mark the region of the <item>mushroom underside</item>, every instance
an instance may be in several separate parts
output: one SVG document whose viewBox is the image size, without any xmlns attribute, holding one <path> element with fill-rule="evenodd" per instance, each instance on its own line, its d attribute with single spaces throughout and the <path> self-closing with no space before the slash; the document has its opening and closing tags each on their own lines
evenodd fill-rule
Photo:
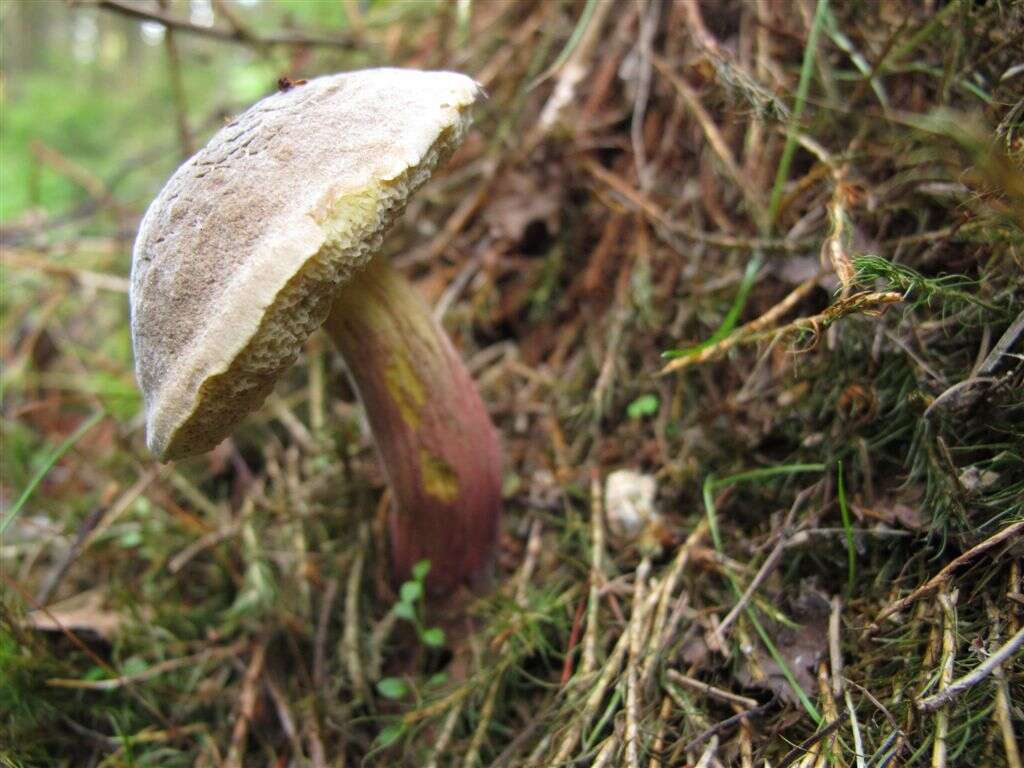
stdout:
<svg viewBox="0 0 1024 768">
<path fill-rule="evenodd" d="M 257 329 L 222 370 L 210 372 L 192 363 L 186 350 L 173 377 L 147 403 L 147 437 L 151 450 L 163 460 L 183 458 L 210 450 L 230 434 L 231 430 L 249 413 L 258 409 L 272 390 L 275 382 L 295 361 L 309 335 L 324 323 L 334 294 L 374 256 L 389 228 L 404 210 L 407 201 L 458 144 L 469 118 L 441 133 L 421 161 L 398 176 L 337 197 L 315 219 L 323 234 L 323 242 L 281 289 L 263 315 Z M 224 323 L 230 323 L 231 311 L 220 312 Z"/>
</svg>

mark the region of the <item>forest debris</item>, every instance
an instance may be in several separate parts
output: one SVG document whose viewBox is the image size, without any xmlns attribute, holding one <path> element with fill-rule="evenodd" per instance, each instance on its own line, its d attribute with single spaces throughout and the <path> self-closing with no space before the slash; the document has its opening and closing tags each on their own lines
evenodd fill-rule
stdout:
<svg viewBox="0 0 1024 768">
<path fill-rule="evenodd" d="M 286 31 L 263 35 L 258 37 L 235 28 L 227 29 L 217 26 L 207 26 L 160 11 L 144 9 L 138 5 L 120 0 L 99 0 L 96 6 L 148 23 L 156 23 L 169 30 L 177 30 L 222 41 L 257 47 L 272 45 L 308 45 L 337 47 L 349 49 L 356 47 L 360 42 L 353 37 L 345 35 L 324 35 L 313 32 L 294 31 Z"/>
<path fill-rule="evenodd" d="M 490 201 L 482 216 L 492 237 L 512 243 L 517 247 L 528 252 L 535 249 L 529 241 L 534 230 L 541 229 L 550 237 L 558 232 L 558 218 L 562 209 L 564 185 L 558 178 L 543 179 L 532 173 L 508 172 L 501 177 Z"/>
<path fill-rule="evenodd" d="M 657 490 L 656 477 L 627 469 L 620 469 L 609 474 L 606 480 L 605 491 L 605 506 L 609 530 L 617 537 L 629 539 L 634 538 L 661 519 L 655 508 L 654 502 Z"/>
<path fill-rule="evenodd" d="M 779 768 L 788 768 L 796 762 L 796 760 L 810 753 L 812 747 L 816 745 L 822 740 L 833 734 L 842 726 L 845 721 L 845 715 L 832 721 L 815 734 L 796 746 L 785 755 L 779 765 Z"/>
<path fill-rule="evenodd" d="M 283 76 L 278 79 L 277 84 L 279 91 L 287 91 L 299 86 L 305 85 L 308 81 L 302 78 L 296 79 L 284 76 Z"/>
<path fill-rule="evenodd" d="M 741 705 L 748 709 L 756 708 L 760 702 L 752 698 L 739 695 L 685 675 L 674 669 L 669 669 L 666 674 L 669 680 L 701 693 L 727 702 Z"/>
<path fill-rule="evenodd" d="M 583 644 L 580 672 L 582 678 L 590 677 L 596 668 L 597 660 L 597 646 L 599 629 L 600 590 L 604 585 L 605 576 L 604 571 L 605 545 L 603 495 L 601 491 L 600 474 L 595 468 L 591 473 L 590 491 L 591 495 L 590 526 L 590 561 L 586 627 Z"/>
<path fill-rule="evenodd" d="M 959 696 L 994 672 L 1001 664 L 1015 654 L 1024 644 L 1024 627 L 1022 627 L 1004 644 L 989 655 L 985 661 L 969 673 L 954 681 L 950 682 L 936 694 L 920 699 L 916 703 L 917 708 L 924 712 L 932 712 L 956 700 Z"/>
<path fill-rule="evenodd" d="M 899 500 L 888 498 L 881 498 L 872 505 L 851 503 L 850 507 L 859 519 L 874 519 L 890 525 L 897 524 L 911 531 L 921 530 L 927 522 L 925 513 L 920 504 L 909 504 Z"/>
<path fill-rule="evenodd" d="M 104 273 L 54 262 L 36 255 L 27 249 L 3 248 L 0 261 L 4 266 L 33 271 L 63 277 L 86 288 L 110 291 L 127 295 L 130 285 L 128 279 L 118 275 Z"/>
<path fill-rule="evenodd" d="M 942 614 L 942 652 L 938 677 L 939 697 L 943 695 L 952 681 L 956 654 L 957 643 L 956 639 L 957 629 L 956 607 L 958 596 L 958 590 L 954 589 L 950 592 L 945 584 L 943 590 L 938 596 Z M 947 740 L 949 729 L 949 710 L 941 706 L 936 708 L 932 755 L 932 768 L 946 768 Z"/>
<path fill-rule="evenodd" d="M 188 656 L 170 659 L 148 666 L 132 674 L 123 674 L 112 678 L 96 680 L 90 679 L 71 679 L 53 678 L 46 680 L 47 684 L 54 687 L 83 690 L 110 691 L 155 678 L 168 672 L 194 667 L 210 661 L 227 658 L 234 658 L 249 645 L 249 641 L 243 640 L 226 646 L 209 648 Z"/>
<path fill-rule="evenodd" d="M 231 745 L 225 763 L 228 768 L 242 768 L 244 761 L 244 753 L 250 725 L 256 713 L 262 678 L 266 659 L 267 641 L 262 639 L 254 648 L 244 675 L 241 693 L 238 700 L 236 709 L 237 715 L 232 733 Z"/>
<path fill-rule="evenodd" d="M 532 84 L 537 85 L 546 77 L 560 67 L 559 77 L 549 98 L 542 110 L 535 131 L 535 137 L 530 143 L 537 142 L 553 129 L 560 121 L 567 107 L 575 100 L 577 88 L 589 71 L 593 54 L 600 39 L 600 31 L 606 18 L 614 3 L 597 2 L 587 4 L 576 29 L 576 34 L 563 51 L 565 57 L 551 70 Z"/>
<path fill-rule="evenodd" d="M 940 570 L 934 577 L 908 595 L 883 609 L 868 628 L 868 632 L 873 632 L 879 629 L 882 621 L 912 604 L 919 599 L 933 594 L 951 579 L 955 571 L 988 550 L 1007 541 L 1012 541 L 1024 533 L 1024 520 L 1009 525 L 959 556 Z"/>
<path fill-rule="evenodd" d="M 999 339 L 977 371 L 977 376 L 986 376 L 995 372 L 1010 358 L 1014 356 L 1011 352 L 1024 334 L 1024 311 L 1022 311 L 1013 321 Z"/>
<path fill-rule="evenodd" d="M 894 291 L 880 292 L 870 292 L 864 291 L 839 300 L 822 312 L 812 316 L 799 318 L 783 326 L 761 330 L 758 326 L 751 328 L 758 320 L 738 329 L 720 341 L 694 351 L 689 351 L 666 364 L 658 374 L 663 375 L 695 365 L 719 359 L 736 346 L 769 339 L 773 340 L 791 334 L 811 333 L 811 341 L 809 347 L 813 347 L 821 333 L 837 321 L 849 315 L 858 313 L 876 317 L 890 304 L 903 301 L 903 294 Z M 816 283 L 804 283 L 808 291 L 812 286 Z"/>
<path fill-rule="evenodd" d="M 836 758 L 855 768 L 891 766 L 930 748 L 936 720 L 917 711 L 918 698 L 936 693 L 943 621 L 926 597 L 881 626 L 879 644 L 854 631 L 993 531 L 1021 518 L 1017 393 L 1021 372 L 1020 247 L 999 187 L 980 187 L 968 154 L 902 122 L 904 115 L 982 108 L 1016 163 L 1022 138 L 1006 128 L 1018 116 L 1020 19 L 997 4 L 972 4 L 964 27 L 951 4 L 932 17 L 911 3 L 904 13 L 830 3 L 811 73 L 795 163 L 775 180 L 783 202 L 776 232 L 763 228 L 747 198 L 768 200 L 784 133 L 815 4 L 739 3 L 713 15 L 701 2 L 441 4 L 436 10 L 348 6 L 350 29 L 335 36 L 307 4 L 262 15 L 231 0 L 213 0 L 212 34 L 176 26 L 183 75 L 197 65 L 244 76 L 191 94 L 196 132 L 206 133 L 235 108 L 235 86 L 271 88 L 278 73 L 309 77 L 374 61 L 467 72 L 490 92 L 449 176 L 430 187 L 427 207 L 448 217 L 434 230 L 412 209 L 395 248 L 466 349 L 504 438 L 510 521 L 494 571 L 505 587 L 476 597 L 452 659 L 422 646 L 394 612 L 383 538 L 386 504 L 335 354 L 317 347 L 277 391 L 286 416 L 256 420 L 213 460 L 161 468 L 147 458 L 136 418 L 112 418 L 109 438 L 67 482 L 44 487 L 0 552 L 28 606 L 91 509 L 108 508 L 63 585 L 103 585 L 101 611 L 163 599 L 150 632 L 114 630 L 124 657 L 156 663 L 202 649 L 178 633 L 180 615 L 199 617 L 210 644 L 251 636 L 240 657 L 205 662 L 197 703 L 235 702 L 244 690 L 257 696 L 240 762 L 399 763 L 409 753 L 438 765 L 547 765 L 557 752 L 582 765 L 640 765 L 725 764 L 817 768 Z M 138 199 L 175 147 L 172 92 L 164 87 L 167 125 L 142 109 L 117 142 L 93 146 L 76 100 L 42 105 L 58 40 L 100 14 L 96 45 L 76 39 L 73 81 L 117 85 L 117 99 L 150 104 L 152 83 L 167 85 L 157 27 L 123 24 L 95 4 L 15 3 L 10 88 L 12 116 L 64 120 L 63 139 L 39 135 L 96 178 L 80 183 L 14 136 L 13 216 L 2 261 L 12 283 L 9 328 L 39 329 L 54 341 L 46 376 L 14 335 L 26 373 L 4 387 L 10 476 L 0 493 L 8 501 L 39 445 L 54 443 L 93 392 L 94 371 L 128 384 L 131 352 L 124 321 L 125 259 L 145 202 Z M 729 676 L 763 662 L 764 689 L 779 680 L 747 618 L 798 614 L 784 597 L 812 579 L 831 586 L 854 550 L 855 589 L 829 616 L 832 707 L 815 698 L 825 721 Z M 161 759 L 149 741 L 165 733 L 167 760 L 223 766 L 240 710 L 227 705 L 193 725 L 184 670 L 141 680 L 134 664 L 87 682 L 142 729 L 130 734 L 139 760 Z M 1005 539 L 945 576 L 945 588 L 960 587 L 960 636 L 991 639 L 958 659 L 968 673 L 1020 630 L 1020 545 Z M 1021 668 L 1012 656 L 948 706 L 948 763 L 1021 765 L 1016 739 Z M 700 476 L 820 459 L 845 457 L 847 503 L 857 518 L 840 521 L 834 473 L 825 472 L 818 502 L 784 525 L 782 512 L 799 488 L 770 480 L 738 490 L 719 524 L 723 547 L 701 547 Z M 617 535 L 603 510 L 608 474 L 621 466 L 656 477 L 655 510 L 685 543 L 661 556 Z M 704 340 L 719 326 L 755 250 L 764 260 L 736 325 L 752 320 L 719 363 L 650 382 L 661 353 L 679 339 Z M 43 638 L 0 601 L 0 614 L 28 665 L 27 696 L 49 676 L 79 682 L 105 663 L 69 648 L 76 635 Z M 818 346 L 813 326 L 778 338 L 779 327 L 839 299 L 851 262 L 858 271 L 846 290 L 900 290 L 910 309 L 836 327 Z M 104 722 L 80 714 L 95 694 L 86 690 L 54 707 L 39 760 L 62 758 L 66 722 L 76 765 L 97 748 L 123 752 L 123 740 Z M 272 568 L 276 593 L 304 599 L 270 601 L 238 622 L 224 613 L 254 566 Z M 351 644 L 344 610 L 355 553 L 350 536 L 381 498 L 374 543 L 364 558 Z M 273 51 L 258 38 L 301 36 L 303 28 L 354 41 L 355 55 L 300 45 Z M 675 683 L 669 670 L 766 703 L 749 709 Z M 857 268 L 868 252 L 925 279 L 903 285 Z M 373 687 L 383 674 L 402 677 L 416 696 L 382 702 Z M 247 689 L 244 668 L 259 637 L 268 643 L 264 674 Z M 643 618 L 634 615 L 636 565 L 651 556 Z M 399 741 L 368 758 L 383 723 L 403 727 Z M 365 651 L 363 697 L 351 682 L 349 648 Z M 134 8 L 185 21 L 182 6 L 130 0 Z M 657 418 L 632 418 L 626 403 L 649 391 Z M 578 73 L 569 71 L 585 31 L 596 38 Z M 920 291 L 954 274 L 960 295 Z M 781 619 L 765 624 L 769 641 L 788 641 Z M 14 737 L 41 729 L 13 712 Z M 325 411 L 338 412 L 343 429 L 324 434 Z M 121 529 L 143 534 L 143 546 L 121 546 Z M 43 40 L 39 57 L 23 49 L 26 37 Z M 106 190 L 126 209 L 95 205 Z M 109 505 L 102 494 L 112 482 L 123 496 Z M 261 548 L 231 540 L 243 529 Z M 538 125 L 546 104 L 557 119 Z M 841 734 L 845 754 L 828 751 Z"/>
<path fill-rule="evenodd" d="M 773 635 L 774 642 L 796 681 L 807 695 L 816 689 L 815 669 L 819 661 L 828 654 L 828 613 L 816 613 L 801 617 L 802 625 L 795 630 L 777 625 Z M 741 666 L 737 678 L 744 687 L 761 688 L 772 692 L 782 700 L 797 705 L 801 700 L 792 688 L 783 671 L 765 650 L 758 646 L 752 649 L 752 657 Z M 753 672 L 750 666 L 753 662 L 766 674 L 762 680 Z"/>
<path fill-rule="evenodd" d="M 1000 474 L 991 470 L 985 469 L 975 465 L 969 465 L 960 471 L 958 477 L 958 481 L 962 488 L 969 494 L 973 494 L 989 490 L 998 484 L 1001 478 Z"/>
<path fill-rule="evenodd" d="M 103 607 L 104 599 L 102 590 L 97 588 L 67 599 L 43 609 L 31 610 L 24 619 L 25 626 L 41 631 L 52 632 L 63 632 L 67 630 L 74 632 L 92 632 L 104 639 L 110 641 L 116 636 L 126 621 L 126 616 L 120 612 L 109 610 Z"/>
</svg>

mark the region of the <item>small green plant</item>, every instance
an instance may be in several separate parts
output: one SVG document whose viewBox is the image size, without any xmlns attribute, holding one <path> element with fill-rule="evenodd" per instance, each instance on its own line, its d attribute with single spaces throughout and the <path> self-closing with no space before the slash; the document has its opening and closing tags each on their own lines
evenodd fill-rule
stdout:
<svg viewBox="0 0 1024 768">
<path fill-rule="evenodd" d="M 397 677 L 388 677 L 380 680 L 376 686 L 378 693 L 385 698 L 396 700 L 404 698 L 413 689 L 405 679 Z M 439 688 L 449 680 L 446 672 L 438 672 L 428 678 L 419 691 L 426 691 Z"/>
<path fill-rule="evenodd" d="M 414 693 L 416 699 L 420 700 L 422 696 L 431 692 L 435 692 L 448 681 L 447 673 L 439 672 L 429 677 L 422 687 L 418 688 L 411 686 L 404 678 L 390 677 L 381 679 L 376 686 L 378 693 L 385 698 L 396 701 L 405 698 L 410 692 Z M 402 718 L 397 718 L 381 729 L 375 739 L 375 749 L 383 749 L 389 747 L 406 734 L 407 730 L 407 724 Z"/>
<path fill-rule="evenodd" d="M 424 617 L 425 580 L 430 570 L 430 562 L 422 559 L 413 566 L 411 579 L 403 583 L 399 590 L 399 598 L 392 610 L 394 615 L 413 624 L 420 642 L 429 647 L 436 648 L 443 646 L 445 642 L 445 633 L 440 627 L 427 627 Z M 397 677 L 386 677 L 378 681 L 376 685 L 377 692 L 384 698 L 396 700 L 405 698 L 412 689 L 405 679 Z M 400 720 L 385 727 L 378 733 L 375 743 L 378 748 L 384 748 L 391 745 L 405 734 L 406 724 Z M 442 685 L 447 681 L 447 675 L 442 672 L 432 676 L 426 681 L 425 688 L 430 688 Z"/>
<path fill-rule="evenodd" d="M 627 414 L 631 419 L 638 420 L 657 413 L 660 403 L 659 397 L 655 394 L 647 393 L 633 400 L 627 407 Z"/>
<path fill-rule="evenodd" d="M 385 698 L 397 700 L 403 698 L 408 693 L 408 687 L 406 683 L 403 679 L 395 677 L 389 677 L 379 680 L 376 686 L 378 693 Z"/>
<path fill-rule="evenodd" d="M 423 619 L 423 597 L 425 593 L 424 584 L 425 579 L 430 570 L 430 561 L 422 560 L 413 565 L 412 578 L 401 585 L 399 593 L 399 600 L 393 608 L 395 615 L 412 623 L 421 642 L 428 646 L 436 648 L 445 645 L 445 635 L 443 630 L 437 627 L 427 627 Z"/>
<path fill-rule="evenodd" d="M 375 742 L 375 746 L 379 749 L 383 749 L 390 746 L 400 739 L 406 733 L 406 726 L 403 721 L 400 720 L 387 726 L 378 733 Z"/>
<path fill-rule="evenodd" d="M 890 261 L 876 255 L 867 254 L 854 258 L 855 278 L 856 282 L 868 288 L 875 280 L 885 281 L 890 289 L 902 291 L 907 302 L 912 306 L 932 303 L 947 304 L 954 310 L 969 305 L 993 311 L 1000 311 L 999 307 L 985 301 L 970 291 L 977 283 L 962 275 L 950 274 L 934 277 L 926 277 L 910 267 Z"/>
<path fill-rule="evenodd" d="M 436 648 L 443 646 L 445 642 L 445 633 L 440 627 L 427 627 L 424 620 L 423 597 L 425 593 L 424 585 L 425 579 L 430 570 L 430 563 L 427 559 L 416 562 L 412 570 L 412 578 L 401 585 L 399 592 L 399 599 L 392 609 L 395 616 L 413 624 L 420 642 L 429 647 Z M 385 698 L 396 700 L 405 697 L 410 690 L 407 682 L 401 678 L 389 677 L 380 680 L 376 686 L 378 693 Z M 439 682 L 436 675 L 427 683 L 430 685 Z"/>
</svg>

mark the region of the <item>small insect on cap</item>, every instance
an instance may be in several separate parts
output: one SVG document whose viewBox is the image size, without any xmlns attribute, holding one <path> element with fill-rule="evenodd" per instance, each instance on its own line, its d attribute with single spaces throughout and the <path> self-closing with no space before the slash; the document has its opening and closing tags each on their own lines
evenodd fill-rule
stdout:
<svg viewBox="0 0 1024 768">
<path fill-rule="evenodd" d="M 144 395 L 148 447 L 164 461 L 203 452 L 217 445 L 243 416 L 260 406 L 280 374 L 291 365 L 308 335 L 324 322 L 333 293 L 379 249 L 384 233 L 403 210 L 408 198 L 459 143 L 470 122 L 469 111 L 481 92 L 476 82 L 458 73 L 376 69 L 316 78 L 266 97 L 226 126 L 172 175 L 143 218 L 133 252 L 130 298 L 132 335 L 137 377 Z"/>
</svg>

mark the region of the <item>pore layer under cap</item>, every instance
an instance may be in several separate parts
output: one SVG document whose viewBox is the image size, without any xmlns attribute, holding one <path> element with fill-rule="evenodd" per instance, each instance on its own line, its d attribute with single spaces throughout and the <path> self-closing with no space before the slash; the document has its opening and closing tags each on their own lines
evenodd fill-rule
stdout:
<svg viewBox="0 0 1024 768">
<path fill-rule="evenodd" d="M 409 195 L 427 179 L 436 165 L 458 145 L 469 122 L 469 109 L 481 92 L 474 81 L 457 73 L 377 69 L 318 78 L 263 99 L 218 132 L 208 144 L 176 171 L 145 214 L 134 248 L 131 281 L 132 333 L 137 375 L 145 398 L 148 447 L 162 460 L 200 453 L 215 446 L 245 414 L 259 407 L 280 374 L 291 365 L 308 335 L 324 322 L 334 291 L 378 250 L 384 233 L 403 209 Z"/>
</svg>

